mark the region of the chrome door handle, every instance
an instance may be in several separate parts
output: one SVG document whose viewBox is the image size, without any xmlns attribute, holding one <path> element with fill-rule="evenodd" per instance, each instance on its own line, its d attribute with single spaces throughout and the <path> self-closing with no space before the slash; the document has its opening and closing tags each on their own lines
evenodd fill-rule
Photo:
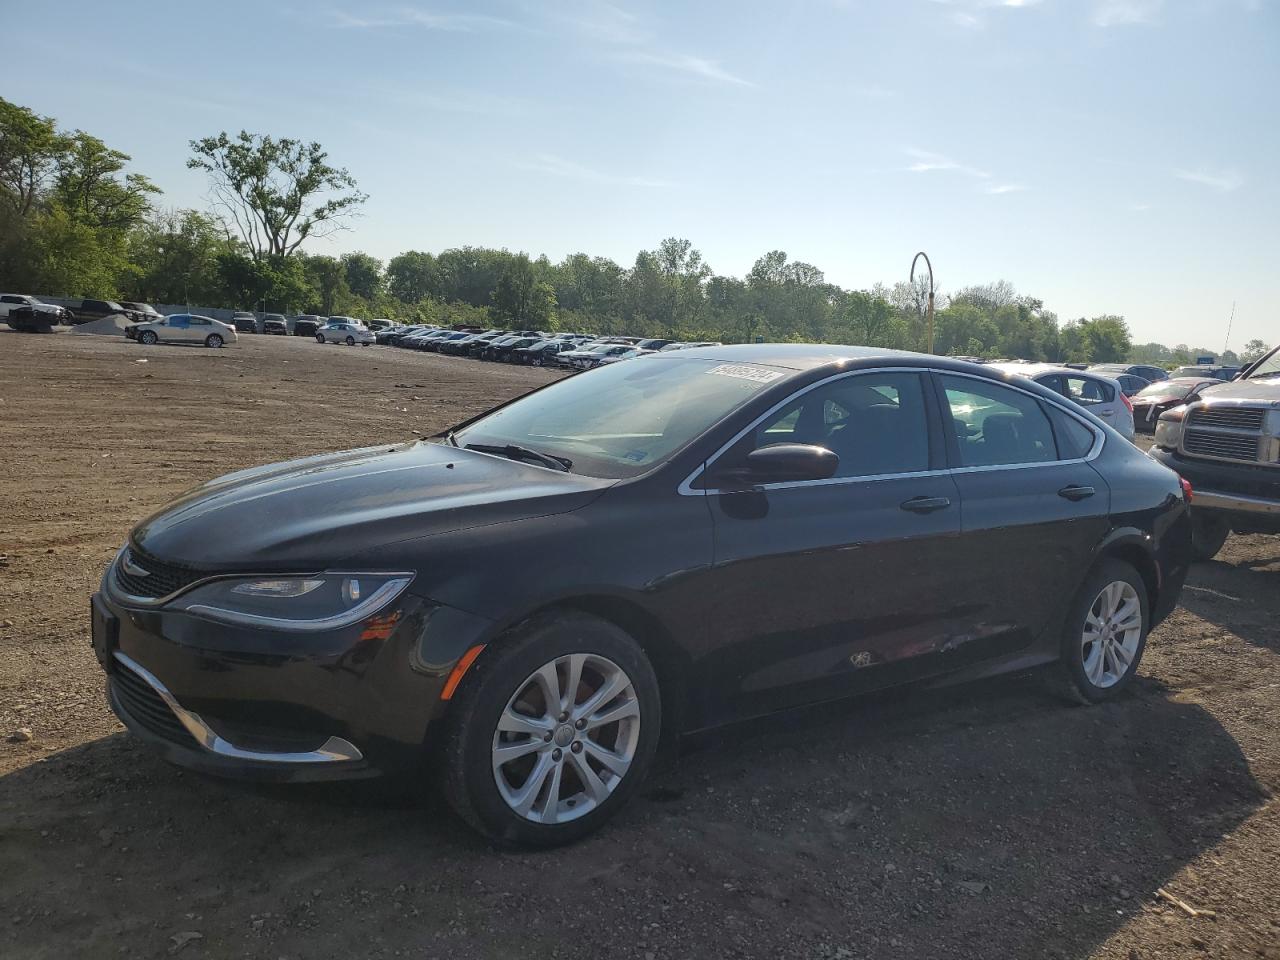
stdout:
<svg viewBox="0 0 1280 960">
<path fill-rule="evenodd" d="M 951 503 L 950 499 L 945 497 L 933 497 L 919 496 L 907 500 L 900 504 L 901 510 L 924 514 L 933 512 L 949 507 Z"/>
<path fill-rule="evenodd" d="M 1093 496 L 1096 492 L 1093 486 L 1072 484 L 1065 487 L 1058 491 L 1059 496 L 1069 500 L 1078 502 Z"/>
</svg>

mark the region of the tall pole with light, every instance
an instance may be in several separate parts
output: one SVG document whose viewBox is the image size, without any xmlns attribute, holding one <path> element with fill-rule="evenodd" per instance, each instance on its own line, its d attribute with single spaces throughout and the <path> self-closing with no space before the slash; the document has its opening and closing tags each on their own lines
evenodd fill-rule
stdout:
<svg viewBox="0 0 1280 960">
<path fill-rule="evenodd" d="M 926 253 L 922 251 L 916 254 L 912 262 L 910 274 L 910 283 L 914 286 L 914 278 L 916 266 L 919 260 L 923 258 L 928 270 L 929 285 L 927 307 L 928 353 L 934 353 L 934 307 L 935 295 L 934 278 L 931 263 Z"/>
</svg>

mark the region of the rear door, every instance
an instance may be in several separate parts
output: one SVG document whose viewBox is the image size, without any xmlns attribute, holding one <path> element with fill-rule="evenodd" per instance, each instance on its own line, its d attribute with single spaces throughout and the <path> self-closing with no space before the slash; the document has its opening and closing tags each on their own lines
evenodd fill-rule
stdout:
<svg viewBox="0 0 1280 960">
<path fill-rule="evenodd" d="M 1101 449 L 1101 433 L 1081 419 L 1017 387 L 963 374 L 941 373 L 936 376 L 940 397 L 953 425 L 948 444 L 961 503 L 964 558 L 955 572 L 970 603 L 967 628 L 975 638 L 986 637 L 1009 652 L 1028 644 L 1060 618 L 1095 547 L 1109 527 L 1109 488 L 1088 461 Z"/>
</svg>

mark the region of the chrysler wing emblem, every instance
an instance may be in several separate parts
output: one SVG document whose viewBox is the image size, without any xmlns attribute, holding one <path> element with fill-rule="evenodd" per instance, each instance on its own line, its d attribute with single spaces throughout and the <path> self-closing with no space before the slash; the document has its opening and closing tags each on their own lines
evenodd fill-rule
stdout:
<svg viewBox="0 0 1280 960">
<path fill-rule="evenodd" d="M 134 577 L 148 577 L 150 572 L 139 566 L 134 563 L 131 558 L 125 557 L 122 561 L 122 566 L 126 573 Z"/>
</svg>

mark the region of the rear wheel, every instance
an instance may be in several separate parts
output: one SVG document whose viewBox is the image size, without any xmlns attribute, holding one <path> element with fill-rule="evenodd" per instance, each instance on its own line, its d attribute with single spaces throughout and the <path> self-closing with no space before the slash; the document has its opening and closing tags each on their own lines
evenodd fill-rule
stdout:
<svg viewBox="0 0 1280 960">
<path fill-rule="evenodd" d="M 224 341 L 221 335 L 215 334 L 210 334 L 205 341 L 205 345 L 210 348 L 219 348 L 223 346 Z"/>
<path fill-rule="evenodd" d="M 1079 702 L 1096 703 L 1118 695 L 1132 680 L 1144 652 L 1149 626 L 1149 610 L 1146 586 L 1140 574 L 1129 564 L 1108 558 L 1098 564 L 1085 581 L 1072 605 L 1063 633 L 1060 672 L 1064 680 L 1064 692 Z"/>
<path fill-rule="evenodd" d="M 1192 551 L 1196 560 L 1207 561 L 1213 559 L 1222 548 L 1230 532 L 1230 528 L 1225 520 L 1211 512 L 1197 511 L 1193 506 L 1191 510 L 1192 536 Z"/>
<path fill-rule="evenodd" d="M 158 337 L 156 333 L 152 331 L 144 331 L 140 333 L 138 338 L 139 342 L 145 345 L 155 345 L 158 341 Z"/>
<path fill-rule="evenodd" d="M 581 613 L 563 612 L 534 619 L 494 644 L 479 658 L 452 704 L 444 753 L 445 792 L 453 808 L 471 825 L 495 841 L 527 846 L 549 847 L 571 842 L 597 829 L 624 805 L 646 775 L 658 743 L 661 711 L 657 681 L 649 661 L 634 640 L 615 625 Z"/>
</svg>

